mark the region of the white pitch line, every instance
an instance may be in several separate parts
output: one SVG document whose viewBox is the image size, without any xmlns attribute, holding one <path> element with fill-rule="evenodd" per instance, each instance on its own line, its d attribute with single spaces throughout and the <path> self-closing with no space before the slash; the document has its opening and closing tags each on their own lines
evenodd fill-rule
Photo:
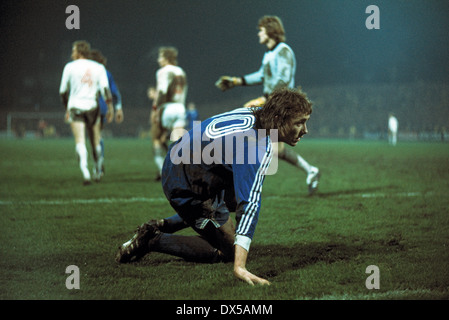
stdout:
<svg viewBox="0 0 449 320">
<path fill-rule="evenodd" d="M 405 193 L 386 194 L 378 194 L 374 193 L 366 194 L 362 194 L 361 197 L 366 198 L 389 197 L 389 196 L 404 197 L 415 197 L 425 195 L 429 195 L 432 193 L 424 193 L 424 194 L 420 192 L 403 192 Z"/>
<path fill-rule="evenodd" d="M 138 197 L 136 198 L 111 198 L 89 199 L 82 199 L 60 200 L 47 200 L 25 201 L 4 201 L 0 200 L 0 205 L 24 204 L 33 205 L 57 205 L 80 204 L 87 204 L 110 203 L 124 203 L 145 202 L 149 202 L 151 203 L 168 201 L 164 198 L 148 198 Z"/>
<path fill-rule="evenodd" d="M 365 193 L 343 194 L 336 194 L 328 197 L 333 198 L 377 198 L 398 197 L 412 197 L 427 196 L 431 196 L 435 194 L 432 192 L 402 192 L 400 193 Z M 287 199 L 292 197 L 284 196 L 270 196 L 263 198 L 266 199 Z M 318 198 L 320 195 L 318 192 L 317 194 Z"/>
<path fill-rule="evenodd" d="M 353 295 L 349 294 L 337 295 L 326 295 L 314 300 L 368 300 L 379 299 L 383 300 L 390 299 L 413 298 L 411 297 L 421 298 L 429 295 L 433 292 L 427 289 L 413 290 L 406 289 L 404 290 L 397 290 L 382 292 L 374 292 L 366 294 L 359 294 Z"/>
<path fill-rule="evenodd" d="M 131 198 L 110 198 L 88 199 L 80 199 L 58 200 L 46 200 L 16 201 L 0 200 L 0 205 L 11 205 L 15 204 L 32 205 L 57 205 L 80 204 L 114 203 L 127 203 L 146 202 L 150 203 L 161 202 L 165 202 L 168 200 L 162 197 L 154 198 L 136 197 Z M 339 195 L 335 197 L 340 198 L 357 197 L 366 198 L 372 198 L 395 197 L 415 197 L 427 195 L 432 195 L 432 192 L 423 193 L 419 192 L 404 192 L 402 193 L 393 193 L 389 194 L 379 193 L 371 193 L 344 195 Z M 289 197 L 277 196 L 268 196 L 263 199 L 285 199 Z"/>
</svg>

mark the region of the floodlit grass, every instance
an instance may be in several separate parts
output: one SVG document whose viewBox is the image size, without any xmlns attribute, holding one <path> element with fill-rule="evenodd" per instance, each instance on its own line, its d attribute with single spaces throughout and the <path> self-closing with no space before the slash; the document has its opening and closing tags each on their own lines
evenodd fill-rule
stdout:
<svg viewBox="0 0 449 320">
<path fill-rule="evenodd" d="M 0 141 L 0 226 L 0 299 L 106 299 L 229 300 L 400 299 L 449 299 L 449 145 L 442 143 L 400 143 L 395 147 L 379 142 L 304 139 L 296 148 L 310 163 L 320 167 L 322 175 L 319 191 L 314 197 L 308 197 L 304 173 L 280 161 L 277 175 L 266 177 L 259 223 L 249 254 L 248 269 L 258 275 L 268 278 L 273 284 L 268 287 L 251 287 L 233 277 L 231 264 L 205 264 L 186 262 L 178 258 L 158 253 L 151 253 L 138 263 L 117 265 L 114 258 L 118 245 L 129 239 L 136 227 L 149 219 L 170 216 L 173 212 L 163 194 L 160 183 L 152 181 L 156 174 L 149 140 L 118 139 L 106 141 L 106 174 L 101 183 L 83 186 L 72 139 L 56 140 L 28 140 Z M 80 271 L 80 289 L 67 290 L 65 269 L 70 265 L 77 265 Z M 369 275 L 365 271 L 369 265 L 378 265 L 380 273 L 380 289 L 367 290 L 365 281 Z M 193 234 L 191 230 L 185 229 L 182 234 Z"/>
</svg>

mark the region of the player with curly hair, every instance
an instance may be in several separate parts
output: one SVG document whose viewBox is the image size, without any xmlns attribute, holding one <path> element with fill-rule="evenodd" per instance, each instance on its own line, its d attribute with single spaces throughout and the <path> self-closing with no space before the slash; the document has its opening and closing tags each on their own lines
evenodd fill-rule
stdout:
<svg viewBox="0 0 449 320">
<path fill-rule="evenodd" d="M 258 221 L 261 204 L 262 186 L 273 156 L 272 144 L 278 141 L 295 146 L 308 131 L 306 124 L 312 112 L 312 104 L 301 90 L 282 88 L 270 95 L 263 108 L 241 108 L 215 116 L 202 122 L 186 133 L 172 145 L 163 166 L 162 177 L 163 190 L 170 204 L 180 218 L 190 227 L 197 232 L 199 236 L 190 236 L 174 234 L 158 221 L 154 220 L 142 224 L 132 238 L 120 246 L 115 259 L 120 263 L 126 263 L 138 260 L 150 252 L 159 252 L 184 258 L 189 261 L 212 263 L 233 261 L 234 265 L 233 269 L 235 277 L 250 284 L 269 284 L 269 281 L 250 272 L 246 267 L 248 253 Z M 236 226 L 230 217 L 230 211 L 236 211 Z M 226 199 L 233 199 L 234 203 L 229 203 Z"/>
</svg>

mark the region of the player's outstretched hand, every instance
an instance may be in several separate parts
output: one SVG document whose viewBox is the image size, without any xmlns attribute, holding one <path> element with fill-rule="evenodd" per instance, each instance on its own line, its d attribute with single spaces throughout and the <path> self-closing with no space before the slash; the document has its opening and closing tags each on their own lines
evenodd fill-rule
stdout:
<svg viewBox="0 0 449 320">
<path fill-rule="evenodd" d="M 236 77 L 224 76 L 222 76 L 216 81 L 215 86 L 223 91 L 225 91 L 234 87 L 238 85 L 240 85 L 240 79 Z"/>
<path fill-rule="evenodd" d="M 245 268 L 239 267 L 235 267 L 234 270 L 234 275 L 238 278 L 253 286 L 256 284 L 265 285 L 270 285 L 271 283 L 267 280 L 259 277 L 251 273 Z"/>
<path fill-rule="evenodd" d="M 124 118 L 123 112 L 122 109 L 118 109 L 115 115 L 115 119 L 116 123 L 120 124 L 121 123 L 123 122 Z"/>
</svg>

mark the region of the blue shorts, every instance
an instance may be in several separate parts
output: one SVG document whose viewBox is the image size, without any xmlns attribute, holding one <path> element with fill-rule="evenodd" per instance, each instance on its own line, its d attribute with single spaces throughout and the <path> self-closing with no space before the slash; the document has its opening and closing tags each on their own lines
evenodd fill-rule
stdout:
<svg viewBox="0 0 449 320">
<path fill-rule="evenodd" d="M 162 185 L 164 193 L 175 211 L 186 221 L 188 225 L 197 230 L 203 230 L 210 222 L 215 228 L 219 228 L 229 220 L 229 210 L 225 201 L 225 190 L 220 188 L 226 184 L 228 176 L 221 178 L 214 174 L 205 172 L 196 165 L 180 164 L 176 165 L 166 158 L 162 171 Z M 172 148 L 174 144 L 169 147 L 168 158 Z M 218 184 L 216 188 L 212 187 Z"/>
<path fill-rule="evenodd" d="M 221 194 L 214 199 L 202 200 L 191 198 L 176 198 L 168 199 L 171 205 L 175 210 L 183 219 L 190 226 L 195 229 L 203 230 L 209 222 L 216 228 L 219 228 L 228 221 L 230 213 Z"/>
</svg>

